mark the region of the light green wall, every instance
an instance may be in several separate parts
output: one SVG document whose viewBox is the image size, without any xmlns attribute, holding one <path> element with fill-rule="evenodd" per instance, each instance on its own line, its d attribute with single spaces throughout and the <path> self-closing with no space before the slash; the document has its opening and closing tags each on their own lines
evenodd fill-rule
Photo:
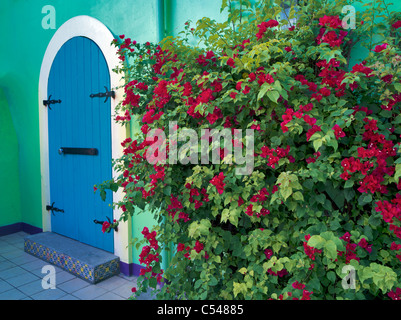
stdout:
<svg viewBox="0 0 401 320">
<path fill-rule="evenodd" d="M 8 104 L 4 92 L 0 86 L 0 169 L 0 183 L 1 187 L 0 198 L 0 225 L 8 225 L 20 222 L 21 221 L 20 198 L 19 173 L 18 162 L 18 143 L 16 133 L 12 122 Z"/>
</svg>

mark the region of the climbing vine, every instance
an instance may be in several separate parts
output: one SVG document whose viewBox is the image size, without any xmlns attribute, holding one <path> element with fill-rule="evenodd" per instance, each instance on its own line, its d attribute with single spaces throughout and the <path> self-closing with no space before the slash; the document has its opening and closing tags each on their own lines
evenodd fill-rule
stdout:
<svg viewBox="0 0 401 320">
<path fill-rule="evenodd" d="M 399 35 L 401 22 L 384 0 L 365 5 L 363 12 L 355 11 L 354 28 L 345 28 L 348 17 L 343 11 L 346 1 L 273 1 L 259 1 L 255 4 L 245 1 L 222 1 L 222 11 L 229 11 L 227 22 L 220 23 L 205 17 L 192 25 L 189 21 L 177 37 L 167 37 L 158 44 L 140 44 L 123 35 L 114 40 L 122 64 L 116 69 L 125 79 L 125 95 L 115 119 L 122 124 L 131 123 L 138 126 L 131 137 L 122 142 L 125 154 L 113 164 L 121 176 L 98 187 L 101 191 L 123 189 L 124 200 L 116 204 L 123 212 L 121 221 L 144 210 L 154 216 L 157 226 L 146 226 L 136 244 L 143 247 L 139 259 L 143 266 L 138 287 L 134 289 L 134 296 L 152 287 L 158 290 L 159 299 L 399 299 L 401 295 L 401 159 L 400 155 L 401 129 L 401 82 Z M 226 139 L 219 140 L 205 134 L 210 129 L 227 133 Z M 171 255 L 170 261 L 162 261 L 163 251 Z M 218 162 L 210 160 L 216 150 Z M 346 270 L 354 270 L 355 280 Z M 199 46 L 192 45 L 194 39 L 199 41 Z"/>
</svg>

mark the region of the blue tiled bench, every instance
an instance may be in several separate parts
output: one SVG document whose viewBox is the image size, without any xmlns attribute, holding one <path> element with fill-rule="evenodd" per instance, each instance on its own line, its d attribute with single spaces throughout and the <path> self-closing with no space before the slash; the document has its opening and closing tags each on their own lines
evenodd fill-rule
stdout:
<svg viewBox="0 0 401 320">
<path fill-rule="evenodd" d="M 120 261 L 119 257 L 100 249 L 95 248 L 72 239 L 50 232 L 44 232 L 25 237 L 24 246 L 24 250 L 28 253 L 73 274 L 78 277 L 94 284 L 120 273 Z"/>
</svg>

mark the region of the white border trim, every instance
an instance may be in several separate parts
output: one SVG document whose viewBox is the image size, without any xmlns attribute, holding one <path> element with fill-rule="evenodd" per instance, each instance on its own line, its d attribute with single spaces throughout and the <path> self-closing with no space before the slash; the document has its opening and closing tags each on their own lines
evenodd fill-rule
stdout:
<svg viewBox="0 0 401 320">
<path fill-rule="evenodd" d="M 110 45 L 114 37 L 108 28 L 98 20 L 88 16 L 77 16 L 67 21 L 56 31 L 47 47 L 41 66 L 39 82 L 39 115 L 40 137 L 41 176 L 42 208 L 42 219 L 43 231 L 51 231 L 51 214 L 45 210 L 46 205 L 50 203 L 49 155 L 48 150 L 48 108 L 43 105 L 43 100 L 48 100 L 47 86 L 48 88 L 48 80 L 52 64 L 58 52 L 65 42 L 74 37 L 81 36 L 89 38 L 96 43 L 102 52 L 106 60 L 109 69 L 110 77 L 110 87 L 115 91 L 116 95 L 115 99 L 111 99 L 111 115 L 115 115 L 115 108 L 123 95 L 123 89 L 117 89 L 122 83 L 121 77 L 111 70 L 119 64 L 119 60 L 116 53 L 116 48 Z M 118 232 L 114 232 L 114 254 L 120 257 L 121 262 L 130 263 L 131 254 L 128 249 L 128 244 L 130 232 L 130 227 L 127 222 L 119 225 Z M 116 124 L 111 116 L 112 159 L 118 159 L 123 153 L 123 149 L 121 143 L 126 137 L 126 128 Z M 123 196 L 121 192 L 117 193 L 113 193 L 113 203 L 122 200 Z M 113 211 L 113 218 L 118 220 L 122 212 L 116 208 Z M 113 178 L 118 175 L 113 169 Z M 99 236 L 103 236 L 100 231 Z"/>
</svg>

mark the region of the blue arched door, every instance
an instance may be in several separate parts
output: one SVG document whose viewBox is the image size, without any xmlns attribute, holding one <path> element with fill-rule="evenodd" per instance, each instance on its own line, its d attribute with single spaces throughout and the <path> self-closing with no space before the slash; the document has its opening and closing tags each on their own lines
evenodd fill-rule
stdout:
<svg viewBox="0 0 401 320">
<path fill-rule="evenodd" d="M 50 204 L 64 212 L 53 211 L 51 218 L 52 231 L 90 245 L 110 252 L 114 252 L 113 232 L 102 234 L 101 225 L 95 224 L 93 220 L 104 221 L 108 218 L 112 219 L 111 197 L 109 193 L 104 203 L 99 195 L 94 193 L 94 185 L 110 179 L 112 175 L 111 160 L 111 114 L 110 97 L 105 103 L 105 98 L 95 97 L 91 99 L 90 95 L 105 91 L 105 87 L 110 88 L 110 76 L 105 58 L 97 45 L 90 39 L 83 37 L 74 37 L 64 44 L 59 51 L 52 65 L 48 83 L 48 93 L 52 100 L 61 100 L 61 102 L 48 106 L 49 167 L 50 181 Z"/>
</svg>

